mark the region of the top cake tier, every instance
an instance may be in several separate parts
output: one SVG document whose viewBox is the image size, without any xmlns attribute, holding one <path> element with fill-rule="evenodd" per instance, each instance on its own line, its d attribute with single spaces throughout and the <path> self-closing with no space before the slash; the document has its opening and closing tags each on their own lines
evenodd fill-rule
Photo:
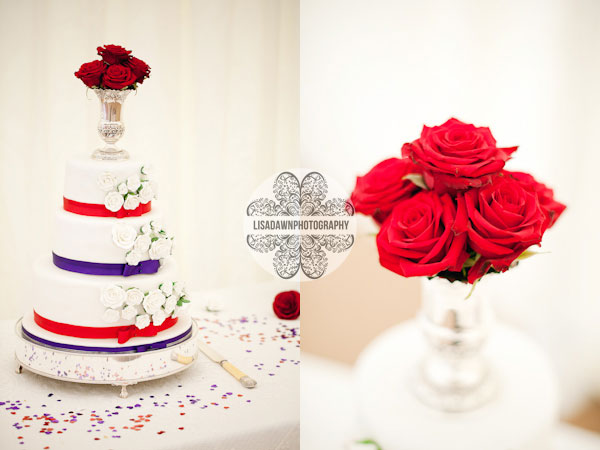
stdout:
<svg viewBox="0 0 600 450">
<path fill-rule="evenodd" d="M 116 217 L 139 216 L 151 211 L 151 202 L 154 197 L 155 185 L 151 178 L 149 165 L 138 160 L 110 161 L 103 161 L 86 158 L 74 158 L 67 161 L 66 168 L 64 195 L 64 209 L 72 213 L 89 216 Z"/>
</svg>

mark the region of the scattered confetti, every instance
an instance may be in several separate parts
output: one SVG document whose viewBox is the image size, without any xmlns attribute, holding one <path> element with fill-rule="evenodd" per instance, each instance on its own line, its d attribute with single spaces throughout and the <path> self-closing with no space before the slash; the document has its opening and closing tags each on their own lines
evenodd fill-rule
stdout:
<svg viewBox="0 0 600 450">
<path fill-rule="evenodd" d="M 88 408 L 80 409 L 69 403 L 69 398 L 61 398 L 61 393 L 55 389 L 42 395 L 45 402 L 11 399 L 0 401 L 0 413 L 10 414 L 15 443 L 28 448 L 28 438 L 34 434 L 44 439 L 51 439 L 54 435 L 67 436 L 75 430 L 85 433 L 93 441 L 119 439 L 146 431 L 161 435 L 171 431 L 194 432 L 194 427 L 183 427 L 211 409 L 228 410 L 238 408 L 251 408 L 252 400 L 245 397 L 252 394 L 247 392 L 240 386 L 238 391 L 228 382 L 222 388 L 214 380 L 207 380 L 201 389 L 195 383 L 193 392 L 186 391 L 186 384 L 178 380 L 177 389 L 170 392 L 157 392 L 132 399 L 119 399 L 116 395 L 113 407 L 104 406 L 100 410 Z M 272 319 L 249 315 L 226 320 L 211 315 L 197 319 L 201 336 L 206 342 L 214 341 L 216 349 L 223 342 L 234 341 L 243 345 L 240 351 L 244 356 L 236 363 L 263 384 L 287 367 L 299 365 L 299 360 L 277 357 L 270 360 L 261 360 L 260 355 L 268 354 L 266 347 L 274 354 L 298 349 L 300 345 L 299 328 L 283 322 L 277 322 L 274 327 Z M 160 410 L 174 415 L 171 421 L 153 420 L 153 410 Z M 37 448 L 51 449 L 54 441 L 50 441 Z M 161 429 L 167 423 L 173 427 Z"/>
</svg>

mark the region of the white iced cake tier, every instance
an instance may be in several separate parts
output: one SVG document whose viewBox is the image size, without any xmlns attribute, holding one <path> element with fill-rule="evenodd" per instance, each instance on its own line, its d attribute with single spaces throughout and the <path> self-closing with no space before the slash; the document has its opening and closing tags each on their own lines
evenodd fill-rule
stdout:
<svg viewBox="0 0 600 450">
<path fill-rule="evenodd" d="M 116 191 L 118 186 L 129 181 L 129 188 L 136 191 L 140 188 L 135 181 L 135 177 L 148 179 L 150 167 L 147 163 L 137 160 L 108 161 L 96 160 L 81 157 L 69 159 L 66 164 L 65 181 L 63 196 L 67 199 L 85 204 L 105 204 L 105 196 L 112 190 Z"/>
<path fill-rule="evenodd" d="M 174 281 L 178 283 L 176 265 L 172 258 L 166 258 L 160 270 L 154 274 L 139 274 L 131 277 L 113 276 L 93 276 L 62 270 L 52 264 L 52 257 L 46 256 L 37 260 L 34 265 L 31 294 L 34 311 L 44 318 L 55 322 L 86 327 L 108 327 L 132 325 L 136 323 L 135 316 L 128 320 L 123 318 L 121 314 L 123 309 L 128 304 L 124 301 L 120 288 L 127 292 L 129 288 L 137 288 L 141 296 L 154 292 L 153 301 L 143 303 L 136 306 L 137 314 L 146 314 L 145 308 L 152 308 L 152 312 L 164 302 L 175 296 L 175 292 L 171 293 L 171 288 L 166 294 L 158 291 L 161 284 L 171 286 Z M 105 314 L 110 308 L 120 312 L 115 321 L 115 313 Z M 178 306 L 175 310 L 178 316 L 183 312 Z M 173 304 L 173 298 L 168 305 L 162 305 L 169 309 Z"/>
<path fill-rule="evenodd" d="M 146 345 L 175 338 L 184 334 L 191 327 L 192 319 L 189 315 L 181 315 L 175 325 L 158 333 L 156 336 L 144 337 L 137 336 L 132 338 L 123 344 L 119 344 L 116 339 L 104 339 L 82 338 L 60 335 L 51 332 L 39 326 L 34 320 L 33 313 L 31 312 L 23 317 L 22 326 L 30 333 L 36 337 L 50 342 L 72 346 L 114 348 Z"/>
<path fill-rule="evenodd" d="M 135 239 L 146 231 L 149 237 L 157 235 L 151 227 L 165 229 L 161 214 L 155 210 L 138 217 L 128 217 L 120 218 L 83 216 L 60 210 L 56 212 L 52 250 L 55 254 L 64 258 L 80 261 L 96 263 L 126 264 L 126 254 L 134 248 Z M 147 241 L 143 246 L 139 246 L 141 260 L 156 259 L 162 258 L 169 255 L 152 253 L 155 258 L 150 257 Z M 170 239 L 165 232 L 164 237 Z"/>
</svg>

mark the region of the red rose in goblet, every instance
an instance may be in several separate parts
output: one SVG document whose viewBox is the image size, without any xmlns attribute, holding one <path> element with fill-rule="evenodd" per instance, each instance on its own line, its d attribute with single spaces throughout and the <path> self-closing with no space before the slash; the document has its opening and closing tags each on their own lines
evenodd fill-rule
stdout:
<svg viewBox="0 0 600 450">
<path fill-rule="evenodd" d="M 409 157 L 415 163 L 422 167 L 427 185 L 439 192 L 453 192 L 473 187 L 479 187 L 491 182 L 493 176 L 499 172 L 517 147 L 501 148 L 496 146 L 496 141 L 488 127 L 476 127 L 453 118 L 439 126 L 431 127 L 424 126 L 420 138 L 410 143 L 406 143 L 402 148 L 402 156 Z"/>
<path fill-rule="evenodd" d="M 411 197 L 400 201 L 383 224 L 377 236 L 377 243 L 381 265 L 394 272 L 406 277 L 417 276 L 433 276 L 445 270 L 460 271 L 465 261 L 469 256 L 466 250 L 466 233 L 455 233 L 452 228 L 456 218 L 456 206 L 448 194 L 439 195 L 432 191 L 422 191 Z"/>
<path fill-rule="evenodd" d="M 511 177 L 519 182 L 524 189 L 537 194 L 540 205 L 546 217 L 543 228 L 544 232 L 548 228 L 552 227 L 556 221 L 564 211 L 567 206 L 559 202 L 554 199 L 554 194 L 553 190 L 542 183 L 538 182 L 532 175 L 521 172 L 515 172 L 503 171 L 504 175 Z"/>
<path fill-rule="evenodd" d="M 408 159 L 390 158 L 379 163 L 370 170 L 366 175 L 357 177 L 356 185 L 350 199 L 357 212 L 367 215 L 371 215 L 378 223 L 383 223 L 398 202 L 416 193 L 420 188 L 404 176 L 411 174 L 420 174 L 420 168 Z"/>
<path fill-rule="evenodd" d="M 123 62 L 123 65 L 129 68 L 136 77 L 136 82 L 141 84 L 146 77 L 147 79 L 150 75 L 150 67 L 142 60 L 135 57 L 131 57 L 131 58 Z"/>
<path fill-rule="evenodd" d="M 82 64 L 79 70 L 75 74 L 76 77 L 82 80 L 83 83 L 90 88 L 95 87 L 99 87 L 101 83 L 102 76 L 106 70 L 107 66 L 101 61 L 97 60 L 91 62 Z"/>
<path fill-rule="evenodd" d="M 110 65 L 122 63 L 128 59 L 131 52 L 130 50 L 127 50 L 121 46 L 108 44 L 103 47 L 97 47 L 98 54 L 102 57 L 103 61 Z"/>
<path fill-rule="evenodd" d="M 109 66 L 105 73 L 103 80 L 104 87 L 112 89 L 119 90 L 132 85 L 136 82 L 136 77 L 129 68 L 118 64 L 113 65 Z"/>
<path fill-rule="evenodd" d="M 471 284 L 487 273 L 491 267 L 498 271 L 505 271 L 528 247 L 541 243 L 546 217 L 541 207 L 536 193 L 526 189 L 515 179 L 505 176 L 497 176 L 491 184 L 478 189 L 472 189 L 457 198 L 458 207 L 457 218 L 454 228 L 456 232 L 467 232 L 469 246 L 481 256 L 470 269 L 468 275 L 468 280 Z"/>
</svg>

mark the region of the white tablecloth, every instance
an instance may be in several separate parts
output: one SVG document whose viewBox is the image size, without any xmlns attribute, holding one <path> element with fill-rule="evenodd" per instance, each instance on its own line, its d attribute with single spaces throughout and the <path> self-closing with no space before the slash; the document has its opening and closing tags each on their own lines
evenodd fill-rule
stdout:
<svg viewBox="0 0 600 450">
<path fill-rule="evenodd" d="M 277 319 L 271 309 L 273 298 L 279 291 L 293 289 L 290 284 L 273 282 L 249 287 L 194 295 L 195 305 L 194 316 L 199 317 L 200 337 L 259 383 L 254 390 L 245 389 L 219 366 L 201 354 L 193 367 L 174 376 L 130 386 L 128 399 L 120 399 L 118 387 L 69 383 L 41 377 L 25 370 L 20 376 L 14 372 L 14 321 L 0 321 L 1 356 L 0 363 L 0 449 L 66 449 L 77 448 L 100 449 L 238 449 L 242 450 L 299 449 L 299 321 L 282 321 Z M 216 313 L 202 310 L 209 299 L 222 301 L 223 309 Z"/>
<path fill-rule="evenodd" d="M 356 443 L 371 437 L 361 424 L 356 404 L 356 392 L 354 388 L 352 367 L 304 353 L 302 357 L 301 406 L 301 434 L 302 448 L 311 450 L 330 449 L 375 450 L 375 446 Z M 600 450 L 600 435 L 561 423 L 555 429 L 550 437 L 551 447 L 547 450 Z M 434 434 L 436 430 L 428 430 Z"/>
</svg>

